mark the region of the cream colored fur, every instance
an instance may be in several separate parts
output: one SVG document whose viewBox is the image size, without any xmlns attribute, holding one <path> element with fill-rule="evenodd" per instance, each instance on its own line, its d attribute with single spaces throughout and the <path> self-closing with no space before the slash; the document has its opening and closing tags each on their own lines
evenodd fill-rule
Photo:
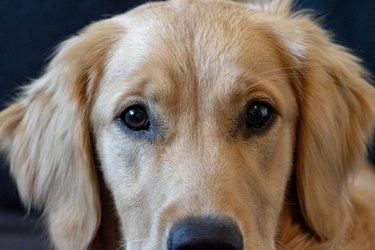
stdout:
<svg viewBox="0 0 375 250">
<path fill-rule="evenodd" d="M 290 1 L 236 3 L 228 1 L 190 0 L 175 0 L 166 2 L 146 4 L 127 13 L 94 24 L 62 44 L 43 75 L 24 88 L 16 102 L 0 112 L 0 146 L 7 156 L 22 199 L 28 207 L 34 206 L 42 210 L 53 246 L 57 249 L 165 249 L 167 232 L 178 219 L 196 215 L 220 214 L 230 217 L 238 224 L 244 239 L 244 249 L 375 249 L 375 173 L 366 160 L 366 146 L 371 140 L 375 124 L 375 91 L 358 59 L 341 46 L 334 44 L 327 33 L 307 14 L 292 13 Z M 161 124 L 157 134 L 151 140 L 126 133 L 115 119 L 125 108 L 135 103 L 143 103 Z M 262 133 L 245 134 L 237 119 L 249 102 L 254 100 L 268 101 L 278 113 L 274 124 Z"/>
</svg>

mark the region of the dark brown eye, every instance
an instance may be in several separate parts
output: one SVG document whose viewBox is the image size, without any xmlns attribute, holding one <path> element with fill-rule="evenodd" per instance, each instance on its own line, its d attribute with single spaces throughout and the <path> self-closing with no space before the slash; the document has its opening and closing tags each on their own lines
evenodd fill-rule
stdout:
<svg viewBox="0 0 375 250">
<path fill-rule="evenodd" d="M 121 114 L 119 117 L 122 123 L 130 129 L 134 131 L 138 131 L 149 130 L 150 126 L 149 118 L 147 112 L 143 106 L 139 105 L 135 105 L 128 108 L 123 112 Z"/>
<path fill-rule="evenodd" d="M 255 102 L 250 104 L 247 110 L 246 120 L 246 124 L 249 129 L 256 129 L 258 130 L 263 128 L 267 126 L 272 120 L 274 114 L 274 110 L 268 103 L 264 102 Z"/>
</svg>

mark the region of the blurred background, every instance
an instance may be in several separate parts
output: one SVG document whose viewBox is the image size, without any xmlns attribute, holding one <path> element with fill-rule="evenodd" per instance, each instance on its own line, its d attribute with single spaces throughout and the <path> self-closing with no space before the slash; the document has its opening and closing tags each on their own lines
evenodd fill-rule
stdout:
<svg viewBox="0 0 375 250">
<path fill-rule="evenodd" d="M 14 0 L 0 0 L 0 110 L 16 96 L 18 86 L 22 85 L 39 76 L 48 61 L 49 56 L 57 45 L 82 28 L 93 21 L 119 14 L 136 6 L 149 1 L 141 0 L 41 0 L 36 1 Z M 374 76 L 375 74 L 375 16 L 372 12 L 375 8 L 375 1 L 339 0 L 298 0 L 296 4 L 296 9 L 313 9 L 316 14 L 322 18 L 321 24 L 333 33 L 336 42 L 349 48 L 358 56 L 364 60 L 364 64 Z M 26 213 L 21 204 L 14 184 L 9 176 L 8 166 L 4 159 L 0 157 L 0 250 L 18 250 L 49 249 L 46 240 L 46 236 L 41 227 L 42 223 L 36 212 L 32 211 Z M 371 160 L 375 164 L 375 154 L 371 153 Z"/>
</svg>

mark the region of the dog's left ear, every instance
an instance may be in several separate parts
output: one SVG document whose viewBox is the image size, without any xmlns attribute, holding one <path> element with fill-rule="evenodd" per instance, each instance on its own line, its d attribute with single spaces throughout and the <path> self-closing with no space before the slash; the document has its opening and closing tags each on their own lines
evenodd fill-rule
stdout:
<svg viewBox="0 0 375 250">
<path fill-rule="evenodd" d="M 333 43 L 328 33 L 321 29 L 311 17 L 304 13 L 291 13 L 292 1 L 288 0 L 237 0 L 251 8 L 267 14 L 263 17 L 266 21 L 264 27 L 271 35 L 274 48 L 279 51 L 286 75 L 290 76 L 294 86 L 299 106 L 299 126 L 295 152 L 297 193 L 302 213 L 307 225 L 320 239 L 334 240 L 346 226 L 349 222 L 350 202 L 348 195 L 348 184 L 351 178 L 360 167 L 365 164 L 367 153 L 367 145 L 371 140 L 375 125 L 375 88 L 369 84 L 367 72 L 361 67 L 359 59 L 352 55 L 344 48 Z"/>
<path fill-rule="evenodd" d="M 299 129 L 297 134 L 296 153 L 296 167 L 297 189 L 300 204 L 303 215 L 308 225 L 321 239 L 334 240 L 346 226 L 349 222 L 350 202 L 348 195 L 348 183 L 359 168 L 365 164 L 367 153 L 367 145 L 371 140 L 375 125 L 375 88 L 369 84 L 367 72 L 360 66 L 360 61 L 344 48 L 333 43 L 330 39 L 328 34 L 320 28 L 308 17 L 304 15 L 296 15 L 285 20 L 281 19 L 273 25 L 274 32 L 280 39 L 286 51 L 283 58 L 288 58 L 289 62 L 285 69 L 289 69 L 289 75 L 294 77 L 290 80 L 295 82 L 295 90 L 299 105 Z"/>
<path fill-rule="evenodd" d="M 11 172 L 16 181 L 21 198 L 26 205 L 40 208 L 46 217 L 52 242 L 57 249 L 87 249 L 94 237 L 100 222 L 101 211 L 98 182 L 96 174 L 93 151 L 90 122 L 91 104 L 103 72 L 110 50 L 122 31 L 116 24 L 106 20 L 92 25 L 79 35 L 71 38 L 63 43 L 43 75 L 24 88 L 21 96 L 17 102 L 0 112 L 0 147 L 8 156 Z"/>
</svg>

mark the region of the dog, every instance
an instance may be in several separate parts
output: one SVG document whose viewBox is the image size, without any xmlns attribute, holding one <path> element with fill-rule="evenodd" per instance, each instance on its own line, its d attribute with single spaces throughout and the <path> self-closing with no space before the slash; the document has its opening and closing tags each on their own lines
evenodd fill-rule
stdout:
<svg viewBox="0 0 375 250">
<path fill-rule="evenodd" d="M 27 208 L 36 208 L 42 211 L 52 246 L 57 249 L 165 249 L 169 250 L 196 249 L 375 249 L 375 172 L 366 159 L 368 144 L 371 140 L 375 124 L 375 91 L 359 59 L 331 40 L 330 35 L 319 26 L 312 16 L 304 12 L 293 12 L 291 1 L 251 2 L 244 3 L 221 0 L 174 0 L 145 4 L 124 14 L 91 24 L 79 34 L 62 43 L 42 76 L 23 88 L 17 100 L 0 113 L 0 146 L 10 162 L 10 171 L 17 184 L 20 195 Z"/>
</svg>

